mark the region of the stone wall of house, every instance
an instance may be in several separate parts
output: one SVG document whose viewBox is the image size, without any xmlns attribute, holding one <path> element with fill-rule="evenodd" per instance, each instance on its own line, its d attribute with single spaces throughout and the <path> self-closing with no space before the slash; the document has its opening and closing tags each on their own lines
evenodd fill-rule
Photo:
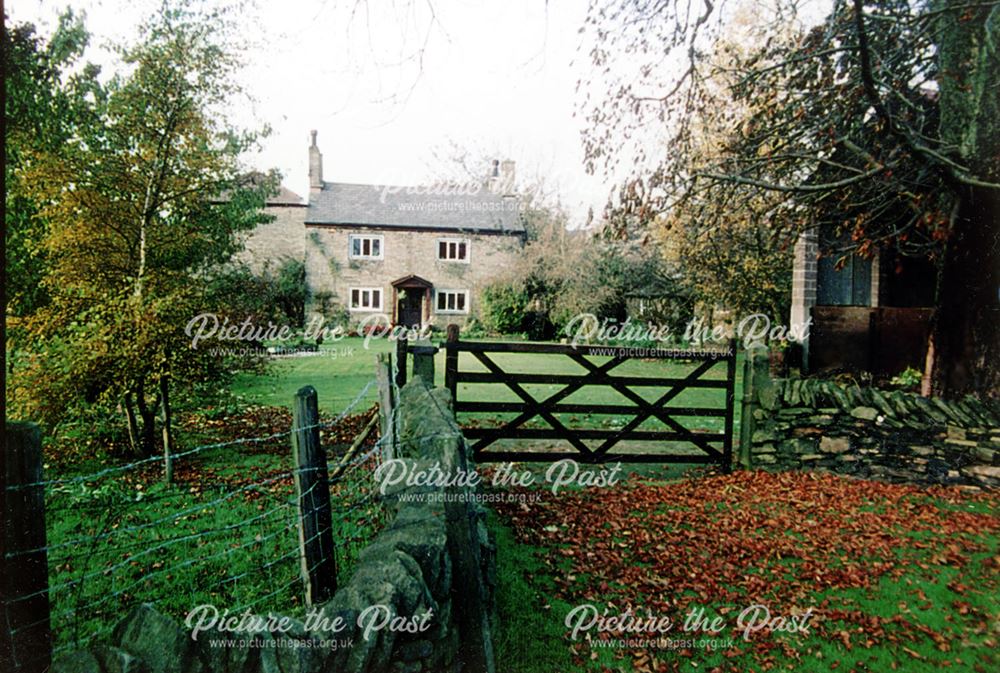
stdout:
<svg viewBox="0 0 1000 673">
<path fill-rule="evenodd" d="M 495 548 L 485 527 L 483 510 L 462 487 L 401 487 L 386 494 L 396 509 L 392 523 L 363 551 L 351 579 L 328 602 L 319 607 L 322 619 L 342 618 L 347 628 L 333 635 L 319 627 L 307 632 L 304 622 L 294 619 L 290 631 L 234 634 L 206 630 L 193 639 L 187 629 L 149 604 L 136 607 L 116 626 L 110 642 L 67 653 L 55 661 L 51 673 L 381 673 L 455 672 L 494 673 L 491 635 L 495 580 Z M 466 444 L 455 422 L 448 393 L 443 389 L 429 390 L 418 377 L 401 390 L 398 413 L 399 455 L 411 468 L 428 468 L 436 464 L 449 475 L 472 468 Z M 371 606 L 385 606 L 405 624 L 425 624 L 425 629 L 414 633 L 381 629 L 366 639 L 357 618 Z M 213 638 L 232 638 L 255 641 L 221 646 L 210 643 Z"/>
<path fill-rule="evenodd" d="M 436 290 L 469 290 L 469 304 L 467 313 L 438 313 L 433 292 L 431 299 L 430 322 L 443 328 L 449 323 L 464 324 L 469 318 L 477 315 L 482 288 L 508 268 L 516 259 L 523 247 L 521 236 L 512 234 L 458 234 L 428 231 L 399 231 L 384 229 L 353 229 L 338 227 L 308 226 L 306 230 L 305 241 L 306 278 L 312 297 L 306 312 L 322 314 L 330 320 L 342 317 L 339 312 L 347 309 L 351 287 L 383 288 L 383 313 L 392 319 L 392 281 L 413 274 L 431 282 Z M 383 260 L 351 260 L 348 255 L 349 237 L 353 234 L 383 234 Z M 466 238 L 470 244 L 468 262 L 438 260 L 437 244 L 440 238 Z M 372 312 L 349 311 L 347 317 L 349 324 L 355 325 Z"/>
<path fill-rule="evenodd" d="M 245 249 L 240 255 L 241 260 L 247 262 L 251 269 L 258 273 L 266 267 L 275 270 L 286 260 L 304 261 L 305 253 L 305 227 L 304 222 L 307 209 L 306 205 L 268 205 L 265 209 L 265 213 L 276 218 L 271 222 L 260 225 L 247 235 L 245 241 Z"/>
<path fill-rule="evenodd" d="M 861 477 L 929 484 L 962 484 L 990 488 L 1000 486 L 1000 406 L 971 398 L 948 402 L 899 391 L 886 391 L 816 379 L 771 379 L 766 357 L 756 356 L 748 368 L 753 378 L 744 400 L 742 441 L 750 443 L 741 453 L 742 462 L 756 469 L 821 469 Z"/>
</svg>

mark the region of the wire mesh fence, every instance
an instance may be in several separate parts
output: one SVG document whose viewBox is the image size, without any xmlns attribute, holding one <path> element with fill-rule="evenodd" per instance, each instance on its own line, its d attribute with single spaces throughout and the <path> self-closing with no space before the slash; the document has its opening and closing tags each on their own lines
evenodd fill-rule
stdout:
<svg viewBox="0 0 1000 673">
<path fill-rule="evenodd" d="M 298 496 L 295 491 L 295 468 L 290 451 L 274 452 L 275 442 L 289 446 L 292 430 L 200 445 L 174 455 L 173 464 L 186 467 L 189 478 L 167 486 L 161 480 L 163 457 L 147 458 L 87 473 L 8 485 L 7 490 L 44 489 L 46 546 L 6 551 L 7 558 L 45 553 L 48 560 L 48 587 L 6 598 L 5 611 L 48 592 L 54 656 L 108 636 L 125 613 L 139 603 L 154 603 L 160 611 L 182 620 L 191 609 L 207 603 L 235 612 L 252 611 L 296 614 L 303 605 Z M 346 577 L 353 569 L 358 554 L 388 519 L 374 480 L 375 470 L 388 453 L 374 434 L 349 455 L 338 454 L 339 442 L 326 441 L 330 490 L 331 528 L 339 574 Z M 370 382 L 334 420 L 315 424 L 322 434 L 342 439 L 341 425 L 357 408 L 375 382 Z M 39 625 L 23 622 L 14 628 L 25 631 Z M 379 411 L 373 407 L 363 414 L 366 419 Z M 34 656 L 31 652 L 13 653 L 18 658 Z"/>
</svg>

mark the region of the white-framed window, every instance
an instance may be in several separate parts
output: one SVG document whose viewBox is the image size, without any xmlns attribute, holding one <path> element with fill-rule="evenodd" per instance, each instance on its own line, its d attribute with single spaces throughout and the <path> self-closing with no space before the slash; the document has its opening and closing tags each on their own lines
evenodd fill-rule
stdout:
<svg viewBox="0 0 1000 673">
<path fill-rule="evenodd" d="M 437 313 L 450 314 L 464 314 L 469 312 L 469 290 L 442 290 L 438 289 L 436 293 L 435 307 Z"/>
<path fill-rule="evenodd" d="M 350 288 L 350 310 L 355 311 L 381 311 L 383 306 L 383 292 L 382 288 L 372 288 Z"/>
<path fill-rule="evenodd" d="M 379 260 L 384 258 L 384 237 L 381 235 L 369 235 L 353 234 L 349 236 L 349 255 L 350 259 L 356 259 Z"/>
<path fill-rule="evenodd" d="M 437 260 L 469 263 L 470 243 L 469 239 L 461 238 L 441 238 L 437 240 Z"/>
</svg>

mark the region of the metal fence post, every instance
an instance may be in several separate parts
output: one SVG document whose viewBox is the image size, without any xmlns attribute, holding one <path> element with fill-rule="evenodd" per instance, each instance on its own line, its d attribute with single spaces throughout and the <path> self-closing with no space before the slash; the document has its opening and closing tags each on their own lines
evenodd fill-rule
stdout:
<svg viewBox="0 0 1000 673">
<path fill-rule="evenodd" d="M 312 386 L 305 386 L 298 391 L 294 399 L 293 410 L 292 450 L 295 469 L 295 481 L 300 520 L 299 531 L 301 568 L 305 589 L 306 605 L 313 605 L 330 599 L 335 594 L 337 583 L 337 569 L 332 536 L 332 523 L 326 455 L 320 443 L 319 419 L 317 392 Z"/>
</svg>

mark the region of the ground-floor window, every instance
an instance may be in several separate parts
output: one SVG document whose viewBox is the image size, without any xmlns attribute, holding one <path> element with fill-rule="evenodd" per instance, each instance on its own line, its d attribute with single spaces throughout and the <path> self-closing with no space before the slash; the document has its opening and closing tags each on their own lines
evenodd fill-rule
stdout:
<svg viewBox="0 0 1000 673">
<path fill-rule="evenodd" d="M 377 311 L 382 310 L 383 305 L 381 288 L 350 288 L 350 309 L 356 311 Z"/>
<path fill-rule="evenodd" d="M 468 313 L 468 290 L 437 290 L 436 297 L 436 312 L 441 313 Z"/>
</svg>

